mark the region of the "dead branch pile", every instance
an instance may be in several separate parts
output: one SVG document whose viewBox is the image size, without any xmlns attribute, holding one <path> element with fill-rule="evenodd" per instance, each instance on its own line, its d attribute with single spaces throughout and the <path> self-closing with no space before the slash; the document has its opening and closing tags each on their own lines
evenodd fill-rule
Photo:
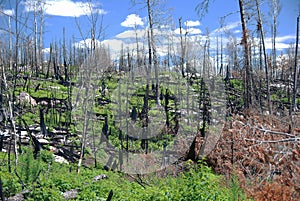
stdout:
<svg viewBox="0 0 300 201">
<path fill-rule="evenodd" d="M 208 164 L 212 166 L 215 171 L 229 177 L 233 174 L 237 175 L 239 179 L 241 187 L 246 191 L 248 195 L 256 200 L 300 200 L 300 128 L 299 126 L 300 116 L 294 116 L 293 119 L 297 121 L 291 126 L 289 117 L 285 121 L 272 116 L 266 116 L 251 114 L 239 115 L 233 116 L 231 120 L 226 124 L 222 135 L 214 150 L 208 155 L 207 160 Z"/>
</svg>

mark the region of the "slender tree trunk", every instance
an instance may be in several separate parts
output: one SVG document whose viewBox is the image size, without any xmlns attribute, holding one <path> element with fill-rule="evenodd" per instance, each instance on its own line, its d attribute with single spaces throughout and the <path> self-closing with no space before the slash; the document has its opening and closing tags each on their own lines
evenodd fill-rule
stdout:
<svg viewBox="0 0 300 201">
<path fill-rule="evenodd" d="M 281 10 L 280 0 L 270 0 L 269 3 L 271 8 L 270 13 L 271 18 L 272 16 L 272 21 L 273 21 L 271 26 L 272 36 L 272 62 L 271 73 L 270 78 L 271 80 L 275 78 L 276 79 L 278 78 L 278 74 L 276 58 L 277 58 L 276 46 L 277 28 L 277 18 Z"/>
<path fill-rule="evenodd" d="M 138 42 L 139 43 L 137 30 L 137 26 L 135 24 L 135 33 L 136 47 L 136 58 L 137 56 L 136 66 L 137 74 L 138 72 L 141 64 L 141 60 L 139 52 L 139 46 Z"/>
<path fill-rule="evenodd" d="M 86 106 L 85 109 L 84 118 L 83 133 L 81 143 L 81 147 L 79 159 L 77 167 L 77 171 L 78 175 L 80 173 L 80 169 L 81 167 L 84 154 L 84 151 L 86 142 L 86 138 L 88 127 L 88 112 Z"/>
<path fill-rule="evenodd" d="M 298 75 L 298 66 L 297 68 L 298 60 L 298 51 L 299 35 L 299 19 L 300 15 L 298 15 L 297 19 L 297 23 L 296 40 L 295 55 L 294 64 L 294 68 L 293 85 L 294 85 L 293 90 L 293 95 L 292 99 L 291 110 L 296 110 L 297 106 L 296 103 L 297 91 Z"/>
<path fill-rule="evenodd" d="M 35 73 L 38 78 L 39 74 L 38 64 L 38 60 L 37 51 L 38 53 L 37 42 L 38 38 L 37 36 L 38 32 L 37 27 L 37 12 L 36 8 L 37 6 L 35 1 L 34 3 L 34 61 Z"/>
<path fill-rule="evenodd" d="M 263 51 L 264 59 L 265 71 L 265 75 L 267 91 L 267 96 L 268 108 L 269 114 L 272 114 L 272 108 L 270 96 L 270 82 L 268 68 L 267 56 L 266 51 L 264 38 L 264 34 L 263 29 L 261 16 L 260 11 L 259 0 L 256 0 L 257 13 L 258 17 L 258 28 L 260 32 L 261 39 Z"/>
<path fill-rule="evenodd" d="M 13 70 L 13 61 L 12 56 L 13 52 L 12 47 L 12 36 L 11 21 L 11 16 L 9 16 L 8 20 L 9 20 L 8 24 L 9 28 L 9 52 L 10 50 L 9 55 L 9 62 L 10 70 Z"/>
<path fill-rule="evenodd" d="M 207 74 L 209 77 L 210 74 L 210 70 L 211 66 L 210 63 L 211 65 L 210 58 L 211 58 L 210 51 L 210 39 L 208 29 L 207 31 L 207 44 L 206 42 L 207 46 L 206 44 L 207 52 Z"/>
<path fill-rule="evenodd" d="M 216 72 L 217 75 L 217 71 L 219 67 L 219 36 L 217 36 L 216 41 L 217 45 L 216 43 L 217 48 L 216 46 L 217 50 L 216 48 L 216 56 L 217 54 L 216 61 L 217 65 Z"/>
<path fill-rule="evenodd" d="M 142 118 L 141 117 L 142 123 L 142 127 L 146 129 L 145 136 L 143 136 L 143 138 L 141 142 L 141 148 L 145 149 L 145 152 L 147 155 L 148 151 L 148 138 L 147 140 L 148 134 L 148 115 L 149 99 L 149 95 L 150 89 L 149 91 L 150 81 L 151 72 L 152 60 L 152 56 L 151 58 L 152 50 L 151 37 L 149 31 L 148 32 L 148 40 L 149 56 L 149 60 L 148 67 L 147 69 L 147 64 L 145 65 L 146 71 L 146 89 L 143 102 L 144 102 L 141 114 Z"/>
<path fill-rule="evenodd" d="M 204 54 L 203 57 L 203 66 L 202 73 L 202 77 L 205 77 L 206 75 L 206 59 L 207 61 L 206 56 L 207 44 L 207 40 L 205 40 L 203 54 Z"/>
<path fill-rule="evenodd" d="M 41 67 L 41 71 L 43 75 L 44 73 L 44 62 L 43 45 L 43 32 L 44 20 L 43 5 L 41 5 L 45 2 L 40 2 L 40 7 L 41 7 L 43 8 L 39 10 L 39 14 L 40 18 L 39 23 L 40 21 L 39 40 L 39 58 Z"/>
<path fill-rule="evenodd" d="M 67 52 L 66 47 L 65 32 L 65 28 L 63 28 L 63 61 L 64 69 L 64 73 L 65 77 L 64 80 L 67 84 L 69 81 L 69 74 L 67 60 Z"/>
<path fill-rule="evenodd" d="M 239 0 L 240 15 L 241 19 L 243 36 L 242 43 L 244 47 L 244 63 L 246 70 L 244 77 L 244 106 L 247 110 L 250 107 L 251 103 L 251 89 L 252 91 L 251 82 L 251 72 L 250 67 L 251 69 L 250 62 L 250 53 L 249 49 L 248 34 L 246 19 L 245 20 L 244 2 L 243 0 Z"/>
<path fill-rule="evenodd" d="M 187 45 L 183 43 L 182 30 L 182 18 L 179 18 L 179 22 L 180 36 L 181 52 L 180 64 L 182 77 L 185 77 L 184 67 L 185 57 L 185 45 Z"/>
<path fill-rule="evenodd" d="M 272 40 L 272 49 L 273 65 L 272 63 L 273 67 L 271 69 L 271 79 L 276 79 L 277 75 L 276 64 L 276 59 L 277 55 L 276 50 L 276 38 L 277 30 L 276 19 L 275 16 L 273 20 L 272 31 L 272 35 L 273 33 Z"/>
<path fill-rule="evenodd" d="M 221 61 L 219 73 L 221 77 L 223 74 L 223 36 L 221 33 L 221 54 L 220 63 Z"/>
<path fill-rule="evenodd" d="M 8 86 L 5 71 L 3 64 L 2 66 L 2 72 L 3 80 L 6 91 L 6 97 L 8 101 L 9 117 L 10 122 L 12 131 L 12 137 L 14 144 L 15 163 L 15 168 L 17 167 L 18 163 L 18 159 L 17 142 L 18 138 L 17 135 L 15 122 L 13 112 L 13 104 L 11 100 L 11 98 L 8 93 Z"/>
<path fill-rule="evenodd" d="M 155 81 L 156 81 L 155 85 L 155 89 L 156 103 L 158 104 L 160 103 L 159 96 L 159 87 L 158 70 L 159 70 L 158 67 L 157 50 L 156 49 L 155 40 L 153 24 L 153 17 L 152 15 L 153 11 L 151 7 L 151 4 L 152 0 L 147 0 L 147 7 L 148 13 L 149 25 L 150 31 L 151 45 L 153 53 L 153 61 L 155 73 Z"/>
</svg>

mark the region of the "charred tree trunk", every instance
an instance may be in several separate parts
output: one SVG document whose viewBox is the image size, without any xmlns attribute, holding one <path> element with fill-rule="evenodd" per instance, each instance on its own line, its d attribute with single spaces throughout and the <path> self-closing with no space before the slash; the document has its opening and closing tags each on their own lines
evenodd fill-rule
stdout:
<svg viewBox="0 0 300 201">
<path fill-rule="evenodd" d="M 44 115 L 43 109 L 40 108 L 39 113 L 40 119 L 40 123 L 41 133 L 45 136 L 49 135 L 48 134 L 47 129 L 45 124 Z"/>
<path fill-rule="evenodd" d="M 296 110 L 297 106 L 296 103 L 297 91 L 298 75 L 299 77 L 298 73 L 298 69 L 297 65 L 298 59 L 298 50 L 299 34 L 299 19 L 300 15 L 298 15 L 297 20 L 297 24 L 296 39 L 295 56 L 294 64 L 294 68 L 293 85 L 294 85 L 293 88 L 293 94 L 292 101 L 291 110 Z"/>
<path fill-rule="evenodd" d="M 267 91 L 267 96 L 268 108 L 269 114 L 272 114 L 272 108 L 270 96 L 270 84 L 268 68 L 267 56 L 266 51 L 264 38 L 264 34 L 263 29 L 261 16 L 260 11 L 259 0 L 256 0 L 257 13 L 258 17 L 258 23 L 257 27 L 259 32 L 260 30 L 260 35 L 262 44 L 264 59 L 265 71 L 265 75 Z"/>
<path fill-rule="evenodd" d="M 202 148 L 202 146 L 204 143 L 204 138 L 199 134 L 197 134 L 194 139 L 190 147 L 189 146 L 189 150 L 186 153 L 184 157 L 184 161 L 191 160 L 195 162 L 199 159 L 199 155 Z"/>
<path fill-rule="evenodd" d="M 157 52 L 155 42 L 154 30 L 153 23 L 153 15 L 152 17 L 153 10 L 151 4 L 152 1 L 151 0 L 147 0 L 147 7 L 149 23 L 150 33 L 151 45 L 153 53 L 153 61 L 155 73 L 155 92 L 156 102 L 158 105 L 160 101 L 159 98 L 159 87 L 158 70 L 158 65 Z"/>
<path fill-rule="evenodd" d="M 182 77 L 184 78 L 185 76 L 184 68 L 185 56 L 185 44 L 183 43 L 182 30 L 182 18 L 179 18 L 179 22 L 180 34 L 181 54 L 180 64 Z"/>
<path fill-rule="evenodd" d="M 50 77 L 49 76 L 50 70 L 50 66 L 52 62 L 52 58 L 53 50 L 52 43 L 50 43 L 50 47 L 49 60 L 47 66 L 46 78 Z"/>
<path fill-rule="evenodd" d="M 251 69 L 250 62 L 250 55 L 248 37 L 248 33 L 246 19 L 244 8 L 244 2 L 243 0 L 239 0 L 240 15 L 241 19 L 243 36 L 242 40 L 242 44 L 244 47 L 244 57 L 245 75 L 243 76 L 244 82 L 244 106 L 247 110 L 250 107 L 251 103 L 251 89 L 252 91 L 251 82 L 251 72 L 250 67 Z"/>
<path fill-rule="evenodd" d="M 8 118 L 10 122 L 12 134 L 9 147 L 11 144 L 13 141 L 13 145 L 15 157 L 15 168 L 16 168 L 18 164 L 18 160 L 17 141 L 18 141 L 16 127 L 13 108 L 13 100 L 12 102 L 10 95 L 7 93 L 9 93 L 7 81 L 5 71 L 4 66 L 2 66 L 2 75 L 3 83 L 5 87 L 6 93 L 6 98 L 8 101 Z M 8 151 L 9 165 L 8 163 L 9 172 L 11 172 L 10 155 L 10 148 L 11 148 L 10 146 Z M 14 85 L 14 90 L 15 88 L 15 83 Z M 16 80 L 16 77 L 13 78 Z M 14 98 L 14 95 L 13 96 Z"/>
</svg>

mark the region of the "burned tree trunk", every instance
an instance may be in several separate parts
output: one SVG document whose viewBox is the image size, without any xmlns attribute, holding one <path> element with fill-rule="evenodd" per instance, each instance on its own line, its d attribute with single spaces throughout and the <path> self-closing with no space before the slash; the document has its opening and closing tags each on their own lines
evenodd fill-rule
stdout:
<svg viewBox="0 0 300 201">
<path fill-rule="evenodd" d="M 246 19 L 244 7 L 244 2 L 243 0 L 239 0 L 240 15 L 241 19 L 243 36 L 242 40 L 242 44 L 244 47 L 244 64 L 246 71 L 245 69 L 244 80 L 244 106 L 247 110 L 250 107 L 251 103 L 251 88 L 252 90 L 251 83 L 251 75 L 250 56 L 251 52 L 249 50 L 248 33 Z"/>
<path fill-rule="evenodd" d="M 43 109 L 40 108 L 39 112 L 40 118 L 40 122 L 41 134 L 43 134 L 43 136 L 47 136 L 48 134 L 48 132 L 45 124 L 44 115 Z"/>
<path fill-rule="evenodd" d="M 189 146 L 189 150 L 186 153 L 184 157 L 184 161 L 191 160 L 195 162 L 199 159 L 200 151 L 202 150 L 202 146 L 204 143 L 204 138 L 200 135 L 202 134 L 197 134 L 194 139 L 190 147 Z"/>
<path fill-rule="evenodd" d="M 258 23 L 257 27 L 259 32 L 260 30 L 260 34 L 262 45 L 264 58 L 265 72 L 266 83 L 267 91 L 267 96 L 268 108 L 269 114 L 272 114 L 272 109 L 270 95 L 270 80 L 269 76 L 268 67 L 267 56 L 266 51 L 264 38 L 264 34 L 263 29 L 261 16 L 260 11 L 259 1 L 257 0 L 256 1 L 257 12 L 258 18 Z"/>
<path fill-rule="evenodd" d="M 292 101 L 291 110 L 295 110 L 296 108 L 296 101 L 297 91 L 298 75 L 299 77 L 298 73 L 299 73 L 297 68 L 298 56 L 298 50 L 299 34 L 299 19 L 300 15 L 298 15 L 297 20 L 297 24 L 296 41 L 295 53 L 294 68 L 294 72 L 293 81 L 294 85 L 293 92 L 293 96 Z"/>
<path fill-rule="evenodd" d="M 147 0 L 147 6 L 148 16 L 150 32 L 151 45 L 153 54 L 153 58 L 155 74 L 155 91 L 156 103 L 159 104 L 159 84 L 158 73 L 158 69 L 159 65 L 157 55 L 157 51 L 155 43 L 155 37 L 153 24 L 153 11 L 151 3 L 152 2 L 151 0 Z"/>
</svg>

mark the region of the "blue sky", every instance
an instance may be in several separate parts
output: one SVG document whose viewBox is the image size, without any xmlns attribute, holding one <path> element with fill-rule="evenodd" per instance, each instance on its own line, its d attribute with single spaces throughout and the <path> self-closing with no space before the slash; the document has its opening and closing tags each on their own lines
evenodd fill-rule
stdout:
<svg viewBox="0 0 300 201">
<path fill-rule="evenodd" d="M 87 0 L 42 0 L 46 3 L 45 10 L 46 16 L 45 21 L 44 48 L 49 47 L 50 42 L 61 40 L 63 27 L 65 27 L 67 39 L 71 39 L 73 34 L 77 42 L 89 38 L 90 25 L 87 21 L 86 13 L 89 13 L 89 6 L 92 6 L 93 10 L 102 15 L 104 32 L 99 39 L 105 44 L 110 46 L 111 50 L 119 51 L 122 44 L 126 44 L 130 46 L 131 40 L 127 39 L 135 36 L 134 28 L 130 25 L 136 23 L 142 39 L 144 28 L 148 26 L 146 9 L 145 5 L 139 4 L 135 6 L 131 3 L 131 0 L 89 0 L 92 4 L 86 4 Z M 165 10 L 170 18 L 165 22 L 162 21 L 164 26 L 169 25 L 170 30 L 174 31 L 175 34 L 178 33 L 178 18 L 182 17 L 183 23 L 189 22 L 189 28 L 188 32 L 191 37 L 200 37 L 209 32 L 211 36 L 217 35 L 220 24 L 220 18 L 228 14 L 223 25 L 232 33 L 239 37 L 241 29 L 238 8 L 238 0 L 212 0 L 209 11 L 201 21 L 195 9 L 200 0 L 165 0 Z M 278 43 L 277 47 L 282 50 L 295 41 L 296 24 L 296 20 L 299 10 L 299 0 L 281 0 L 282 9 L 278 18 Z M 2 11 L 9 14 L 13 6 L 8 3 L 2 5 Z M 264 19 L 267 19 L 268 15 L 266 8 L 266 0 L 262 5 Z M 33 13 L 28 4 L 23 4 L 23 12 Z M 84 36 L 80 35 L 77 27 L 75 16 Z M 265 29 L 268 43 L 268 33 L 270 33 L 270 27 L 265 25 Z M 2 27 L 3 25 L 3 20 L 7 20 L 7 16 L 2 16 Z M 144 0 L 137 0 L 140 2 Z M 14 2 L 14 0 L 9 1 Z"/>
</svg>

